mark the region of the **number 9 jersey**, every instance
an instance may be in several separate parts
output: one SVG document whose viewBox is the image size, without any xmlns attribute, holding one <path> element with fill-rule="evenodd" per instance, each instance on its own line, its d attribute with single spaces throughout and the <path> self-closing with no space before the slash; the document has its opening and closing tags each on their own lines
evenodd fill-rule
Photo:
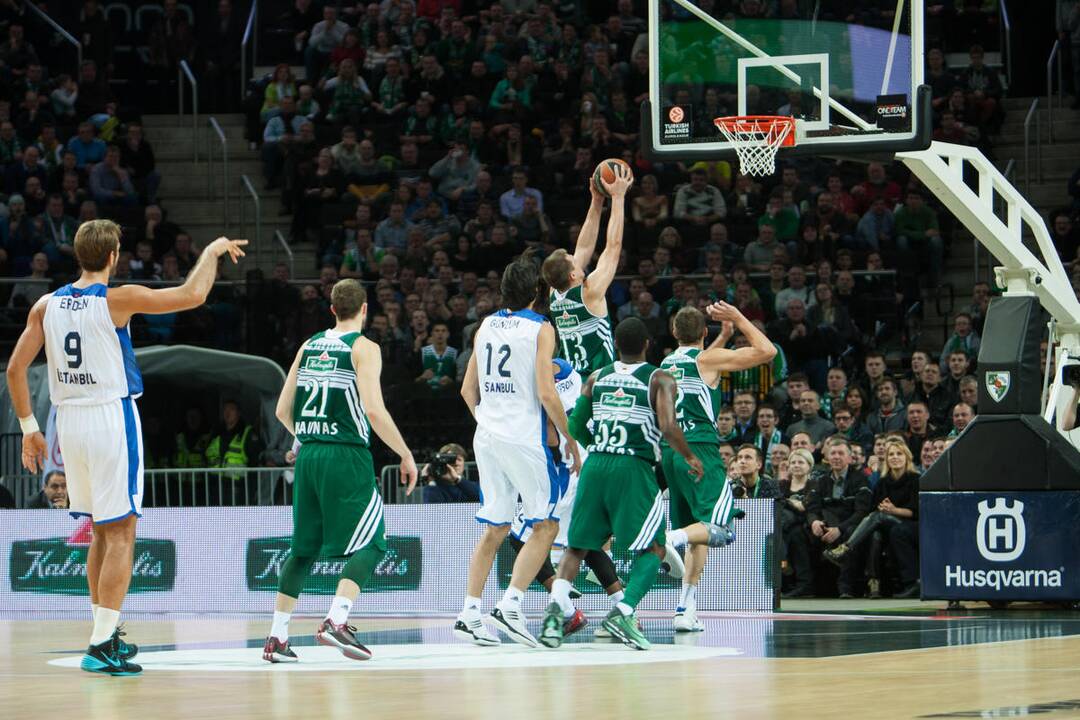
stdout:
<svg viewBox="0 0 1080 720">
<path fill-rule="evenodd" d="M 83 289 L 68 284 L 54 292 L 47 303 L 43 324 L 48 365 L 50 398 L 53 405 L 99 405 L 129 397 L 136 398 L 142 394 L 143 386 L 127 327 L 116 328 L 108 308 L 106 285 L 94 284 Z"/>
</svg>

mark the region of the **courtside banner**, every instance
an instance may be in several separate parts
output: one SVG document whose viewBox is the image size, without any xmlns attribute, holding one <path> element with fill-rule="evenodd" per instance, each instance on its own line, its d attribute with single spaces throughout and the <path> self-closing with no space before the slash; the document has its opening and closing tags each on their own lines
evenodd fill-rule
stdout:
<svg viewBox="0 0 1080 720">
<path fill-rule="evenodd" d="M 132 585 L 123 609 L 129 613 L 270 613 L 283 564 L 289 556 L 292 521 L 291 507 L 147 509 L 139 522 Z M 454 614 L 460 610 L 470 554 L 482 528 L 473 518 L 477 505 L 386 505 L 387 552 L 355 608 L 364 615 Z M 0 617 L 30 613 L 81 614 L 87 613 L 86 555 L 92 535 L 92 525 L 58 510 L 0 510 Z M 748 515 L 736 523 L 737 541 L 730 547 L 712 550 L 698 593 L 698 609 L 713 611 L 767 611 L 775 608 L 775 504 L 769 500 L 736 500 Z M 319 558 L 299 600 L 298 613 L 323 613 L 344 563 L 341 558 Z M 680 584 L 663 574 L 640 607 L 651 610 L 674 610 Z M 489 607 L 501 597 L 512 558 L 503 547 L 485 590 L 484 602 Z M 606 611 L 609 606 L 601 589 L 587 581 L 584 567 L 578 583 L 585 592 L 579 606 L 588 612 Z M 539 614 L 549 601 L 545 592 L 526 593 L 526 609 Z M 619 572 L 627 571 L 630 559 L 615 553 Z"/>
<path fill-rule="evenodd" d="M 920 492 L 920 558 L 923 597 L 931 599 L 1002 600 L 1074 600 L 1080 597 L 1080 492 L 1045 491 L 1040 492 Z"/>
</svg>

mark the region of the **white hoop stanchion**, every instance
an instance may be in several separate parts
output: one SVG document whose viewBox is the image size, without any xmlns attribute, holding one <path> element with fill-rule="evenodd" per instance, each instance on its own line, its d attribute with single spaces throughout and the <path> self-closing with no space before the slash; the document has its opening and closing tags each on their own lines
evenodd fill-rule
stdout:
<svg viewBox="0 0 1080 720">
<path fill-rule="evenodd" d="M 775 171 L 775 157 L 780 147 L 795 145 L 795 121 L 793 117 L 779 116 L 731 116 L 714 119 L 714 123 L 738 154 L 741 173 L 756 176 L 772 175 Z"/>
</svg>

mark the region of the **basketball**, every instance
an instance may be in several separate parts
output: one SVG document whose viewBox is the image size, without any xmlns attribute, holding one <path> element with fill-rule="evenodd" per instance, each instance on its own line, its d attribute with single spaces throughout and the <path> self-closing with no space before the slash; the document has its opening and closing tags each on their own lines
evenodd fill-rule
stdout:
<svg viewBox="0 0 1080 720">
<path fill-rule="evenodd" d="M 600 162 L 597 166 L 592 177 L 594 187 L 605 197 L 610 197 L 610 193 L 605 186 L 605 182 L 609 184 L 614 182 L 616 178 L 615 169 L 615 165 L 623 165 L 632 175 L 632 170 L 628 164 L 623 160 L 619 158 L 609 158 Z"/>
</svg>

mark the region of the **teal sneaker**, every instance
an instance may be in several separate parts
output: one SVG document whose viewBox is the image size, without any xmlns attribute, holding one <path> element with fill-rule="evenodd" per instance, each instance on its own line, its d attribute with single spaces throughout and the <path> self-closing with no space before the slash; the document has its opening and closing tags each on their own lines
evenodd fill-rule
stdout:
<svg viewBox="0 0 1080 720">
<path fill-rule="evenodd" d="M 129 660 L 135 657 L 138 653 L 139 649 L 137 645 L 132 643 L 128 643 L 122 639 L 126 634 L 121 623 L 115 630 L 112 638 L 116 643 L 117 653 L 123 660 Z"/>
<path fill-rule="evenodd" d="M 630 647 L 640 650 L 647 650 L 651 648 L 651 644 L 640 630 L 633 614 L 626 616 L 617 608 L 613 608 L 604 619 L 602 626 L 614 637 Z"/>
<path fill-rule="evenodd" d="M 542 624 L 542 628 L 539 639 L 540 643 L 549 648 L 557 648 L 561 646 L 564 636 L 564 615 L 558 603 L 552 602 L 549 605 L 545 613 Z"/>
<path fill-rule="evenodd" d="M 130 662 L 119 655 L 115 635 L 99 645 L 89 646 L 81 661 L 80 668 L 84 671 L 101 674 L 117 676 L 128 676 L 141 674 L 142 669 L 139 665 Z"/>
</svg>

